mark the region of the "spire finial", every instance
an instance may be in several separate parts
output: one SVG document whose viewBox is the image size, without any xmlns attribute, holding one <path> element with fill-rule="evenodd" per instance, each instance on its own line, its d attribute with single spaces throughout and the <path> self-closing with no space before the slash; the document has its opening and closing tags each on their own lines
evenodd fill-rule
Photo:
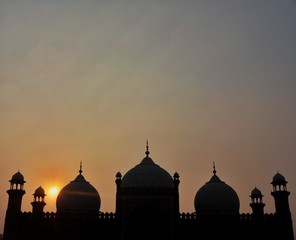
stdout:
<svg viewBox="0 0 296 240">
<path fill-rule="evenodd" d="M 214 175 L 216 175 L 215 162 L 213 162 L 213 171 Z"/>
<path fill-rule="evenodd" d="M 80 168 L 79 173 L 81 176 L 82 170 L 82 161 L 80 161 Z"/>
<path fill-rule="evenodd" d="M 145 153 L 147 157 L 148 157 L 150 153 L 149 150 L 148 140 L 146 140 L 146 152 Z"/>
</svg>

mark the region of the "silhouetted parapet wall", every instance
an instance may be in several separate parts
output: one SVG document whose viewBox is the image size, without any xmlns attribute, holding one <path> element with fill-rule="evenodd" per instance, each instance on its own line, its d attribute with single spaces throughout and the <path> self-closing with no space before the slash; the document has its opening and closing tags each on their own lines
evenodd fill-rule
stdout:
<svg viewBox="0 0 296 240">
<path fill-rule="evenodd" d="M 179 215 L 181 216 L 179 216 L 181 221 L 196 221 L 196 215 L 195 211 L 194 213 L 187 213 L 189 212 L 185 213 L 184 212 Z"/>
<path fill-rule="evenodd" d="M 198 226 L 197 225 L 197 216 L 195 212 L 191 213 L 187 212 L 187 213 L 184 212 L 179 214 L 179 218 L 177 222 L 176 237 L 175 239 L 192 239 L 192 236 L 196 236 L 195 231 Z"/>
<path fill-rule="evenodd" d="M 32 212 L 22 212 L 20 218 L 20 223 L 18 229 L 18 234 L 20 236 L 16 239 L 29 240 L 33 240 L 37 239 L 48 240 L 53 239 L 54 230 L 55 218 L 55 213 L 53 212 L 45 212 L 47 213 L 42 212 L 37 214 Z"/>
<path fill-rule="evenodd" d="M 240 220 L 243 221 L 251 221 L 252 219 L 252 215 L 249 213 L 244 213 L 240 214 Z"/>
<path fill-rule="evenodd" d="M 25 219 L 31 219 L 33 214 L 31 213 L 33 212 L 22 212 L 22 218 Z"/>
<path fill-rule="evenodd" d="M 117 216 L 116 213 L 110 212 L 99 212 L 97 221 L 96 230 L 97 228 L 96 236 L 97 234 L 98 238 L 91 238 L 94 239 L 120 239 L 120 234 L 119 229 L 120 229 Z"/>
<path fill-rule="evenodd" d="M 254 219 L 254 215 L 250 213 L 243 213 L 241 214 L 240 215 L 240 220 L 245 222 L 249 221 L 253 221 Z M 274 220 L 275 216 L 273 213 L 265 213 L 263 216 L 263 220 L 268 221 Z"/>
<path fill-rule="evenodd" d="M 276 218 L 275 214 L 271 213 L 265 213 L 262 218 L 259 218 L 255 215 L 251 213 L 242 213 L 240 216 L 240 223 L 239 228 L 241 232 L 244 232 L 244 236 L 240 239 L 245 240 L 252 239 L 257 240 L 268 239 L 272 240 L 285 239 L 289 239 L 285 237 L 284 236 L 282 230 L 277 226 L 279 226 L 276 222 Z"/>
<path fill-rule="evenodd" d="M 116 214 L 112 212 L 98 212 L 97 217 L 98 220 L 112 220 L 116 219 Z M 58 215 L 54 212 L 46 212 L 41 215 L 42 217 L 42 219 L 55 219 L 57 216 Z M 34 218 L 34 214 L 31 212 L 23 212 L 21 213 L 22 219 L 27 220 Z M 73 217 L 74 215 L 78 218 L 80 215 L 80 213 L 78 211 L 76 214 L 71 213 L 71 216 L 69 217 Z"/>
<path fill-rule="evenodd" d="M 264 215 L 265 219 L 270 218 L 274 218 L 275 216 L 275 214 L 271 213 L 265 213 Z"/>
<path fill-rule="evenodd" d="M 56 215 L 56 213 L 52 212 L 45 212 L 43 213 L 39 215 L 38 214 L 39 219 L 55 219 Z M 35 217 L 33 213 L 31 212 L 22 212 L 21 217 L 22 215 L 22 219 L 26 220 L 27 218 L 27 220 L 32 219 Z"/>
<path fill-rule="evenodd" d="M 101 220 L 115 220 L 116 218 L 116 214 L 112 212 L 99 212 L 98 219 Z"/>
<path fill-rule="evenodd" d="M 54 219 L 55 217 L 55 213 L 53 212 L 46 212 L 44 216 L 46 219 Z"/>
</svg>

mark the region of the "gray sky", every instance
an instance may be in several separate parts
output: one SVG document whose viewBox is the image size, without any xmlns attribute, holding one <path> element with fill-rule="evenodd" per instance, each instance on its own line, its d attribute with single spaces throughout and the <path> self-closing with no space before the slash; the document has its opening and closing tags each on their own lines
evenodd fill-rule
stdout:
<svg viewBox="0 0 296 240">
<path fill-rule="evenodd" d="M 271 180 L 278 170 L 286 177 L 291 194 L 289 199 L 294 222 L 296 218 L 295 194 L 296 190 L 295 160 L 296 156 L 296 65 L 296 2 L 292 0 L 264 0 L 168 1 L 56 0 L 1 0 L 0 5 L 0 134 L 0 197 L 2 203 L 0 209 L 0 233 L 2 229 L 7 203 L 8 180 L 19 169 L 25 177 L 27 194 L 23 197 L 23 210 L 31 211 L 30 203 L 35 189 L 41 185 L 47 191 L 53 184 L 61 188 L 78 174 L 80 160 L 83 160 L 83 174 L 100 193 L 102 200 L 101 211 L 115 211 L 115 175 L 118 170 L 123 174 L 141 161 L 144 156 L 146 139 L 149 140 L 151 159 L 172 174 L 176 171 L 180 174 L 180 210 L 186 212 L 194 212 L 194 194 L 212 176 L 212 164 L 215 160 L 218 176 L 237 191 L 241 202 L 240 212 L 251 212 L 249 195 L 255 185 L 263 192 L 266 212 L 275 212 L 271 194 Z M 47 196 L 45 211 L 55 211 L 55 196 Z"/>
</svg>

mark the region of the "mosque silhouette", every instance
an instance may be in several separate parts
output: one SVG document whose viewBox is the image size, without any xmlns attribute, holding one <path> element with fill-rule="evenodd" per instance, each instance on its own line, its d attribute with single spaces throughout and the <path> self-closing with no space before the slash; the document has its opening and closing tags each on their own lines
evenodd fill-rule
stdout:
<svg viewBox="0 0 296 240">
<path fill-rule="evenodd" d="M 189 213 L 181 213 L 179 207 L 179 176 L 177 172 L 172 176 L 164 169 L 158 165 L 151 159 L 147 142 L 145 158 L 137 165 L 129 170 L 124 176 L 119 172 L 115 175 L 116 191 L 116 207 L 115 212 L 100 212 L 101 199 L 99 193 L 85 178 L 82 174 L 82 168 L 81 164 L 78 176 L 61 190 L 56 200 L 56 212 L 44 212 L 45 200 L 46 195 L 42 187 L 37 188 L 33 195 L 32 212 L 21 212 L 22 198 L 25 193 L 24 187 L 25 181 L 23 175 L 19 172 L 13 175 L 10 181 L 10 188 L 7 192 L 9 196 L 5 220 L 3 236 L 3 240 L 76 240 L 81 239 L 86 240 L 95 239 L 110 240 L 114 239 L 123 240 L 149 240 L 153 239 L 160 240 L 194 239 L 207 240 L 217 239 L 240 240 L 294 240 L 292 222 L 288 198 L 290 193 L 287 189 L 285 177 L 277 172 L 272 179 L 272 190 L 271 194 L 274 198 L 276 213 L 264 213 L 263 195 L 260 190 L 255 187 L 250 193 L 252 213 L 239 213 L 240 200 L 234 189 L 218 178 L 214 164 L 212 177 L 196 193 L 194 201 L 195 212 Z"/>
</svg>

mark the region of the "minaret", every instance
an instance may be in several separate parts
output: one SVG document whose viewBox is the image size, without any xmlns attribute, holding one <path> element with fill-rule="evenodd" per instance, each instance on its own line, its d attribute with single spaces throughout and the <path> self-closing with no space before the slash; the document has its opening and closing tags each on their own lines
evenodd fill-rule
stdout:
<svg viewBox="0 0 296 240">
<path fill-rule="evenodd" d="M 25 181 L 23 175 L 18 171 L 17 173 L 13 175 L 11 180 L 8 181 L 12 184 L 10 184 L 10 188 L 7 192 L 9 196 L 7 212 L 20 212 L 21 210 L 22 198 L 25 193 L 25 191 L 23 188 Z"/>
<path fill-rule="evenodd" d="M 3 238 L 5 240 L 14 240 L 18 239 L 18 236 L 17 236 L 19 228 L 20 223 L 21 213 L 22 198 L 25 193 L 25 190 L 23 189 L 25 181 L 23 175 L 18 171 L 17 173 L 12 176 L 11 180 L 9 180 L 10 184 L 10 188 L 7 192 L 9 196 L 8 201 L 8 205 L 6 213 L 5 223 L 4 227 Z"/>
<path fill-rule="evenodd" d="M 122 176 L 120 172 L 117 172 L 116 176 L 115 174 L 116 180 L 115 179 L 116 187 L 116 208 L 115 213 L 116 211 L 117 216 L 120 216 L 121 212 L 120 205 L 121 199 L 120 188 L 122 180 Z"/>
<path fill-rule="evenodd" d="M 273 190 L 271 194 L 274 198 L 275 204 L 275 208 L 276 212 L 275 214 L 278 220 L 280 235 L 281 233 L 281 240 L 294 240 L 292 221 L 288 198 L 290 194 L 290 192 L 288 191 L 286 186 L 287 182 L 284 177 L 284 176 L 277 172 L 275 176 L 273 178 L 271 183 L 273 186 Z"/>
<path fill-rule="evenodd" d="M 263 202 L 262 198 L 263 196 L 260 190 L 256 187 L 252 190 L 250 197 L 251 197 L 251 201 L 250 206 L 252 208 L 253 212 L 253 216 L 255 220 L 263 219 L 264 215 L 264 208 L 265 204 Z"/>
<path fill-rule="evenodd" d="M 44 213 L 43 209 L 46 204 L 44 200 L 46 195 L 44 190 L 41 186 L 35 190 L 34 195 L 33 193 L 34 199 L 32 203 L 31 201 L 32 206 L 32 210 L 33 216 L 39 218 L 37 217 L 42 217 L 43 213 Z"/>
<path fill-rule="evenodd" d="M 281 215 L 290 215 L 290 211 L 289 206 L 288 197 L 290 194 L 289 190 L 288 192 L 286 186 L 287 182 L 284 177 L 284 176 L 277 172 L 277 173 L 273 178 L 272 182 L 271 183 L 273 186 L 273 192 L 271 192 L 271 194 L 274 198 L 276 211 L 276 214 Z"/>
<path fill-rule="evenodd" d="M 179 172 L 175 172 L 173 176 L 175 188 L 175 207 L 176 205 L 175 213 L 177 217 L 180 213 L 179 204 L 179 187 L 178 189 L 180 181 L 179 179 L 180 177 L 178 173 Z"/>
</svg>

